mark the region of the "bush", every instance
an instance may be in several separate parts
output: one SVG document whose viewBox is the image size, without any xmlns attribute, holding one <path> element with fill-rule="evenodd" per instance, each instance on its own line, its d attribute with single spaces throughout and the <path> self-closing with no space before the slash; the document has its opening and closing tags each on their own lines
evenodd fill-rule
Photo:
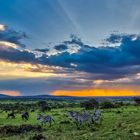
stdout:
<svg viewBox="0 0 140 140">
<path fill-rule="evenodd" d="M 91 99 L 91 100 L 83 102 L 82 104 L 81 102 L 81 107 L 84 107 L 86 109 L 93 109 L 98 107 L 99 105 L 98 101 L 94 99 Z"/>
<path fill-rule="evenodd" d="M 37 134 L 39 135 L 35 134 L 34 136 L 29 139 L 32 140 L 46 140 L 46 136 L 45 138 L 42 134 Z"/>
<path fill-rule="evenodd" d="M 140 105 L 140 97 L 134 97 L 134 102 L 135 100 L 136 105 Z"/>
<path fill-rule="evenodd" d="M 51 108 L 46 101 L 42 100 L 40 101 L 38 101 L 37 104 L 40 109 L 42 112 L 49 111 L 51 110 Z"/>
<path fill-rule="evenodd" d="M 40 131 L 38 132 L 42 131 L 42 129 L 40 125 L 35 125 L 23 124 L 25 125 L 15 126 L 11 125 L 7 125 L 0 127 L 0 134 L 12 134 L 10 135 L 16 134 L 14 135 L 19 134 L 31 131 Z"/>
<path fill-rule="evenodd" d="M 100 105 L 102 109 L 114 108 L 115 106 L 116 105 L 112 103 L 114 102 L 108 101 L 103 101 L 103 103 L 102 101 Z"/>
</svg>

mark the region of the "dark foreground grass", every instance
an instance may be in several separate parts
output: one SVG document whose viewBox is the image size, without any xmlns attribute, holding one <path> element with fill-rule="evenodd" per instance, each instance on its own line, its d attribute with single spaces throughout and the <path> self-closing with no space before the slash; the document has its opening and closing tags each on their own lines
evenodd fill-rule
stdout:
<svg viewBox="0 0 140 140">
<path fill-rule="evenodd" d="M 43 127 L 44 130 L 40 132 L 38 131 L 31 131 L 23 133 L 17 134 L 4 134 L 1 132 L 0 136 L 0 140 L 32 140 L 33 137 L 37 135 L 41 135 L 45 137 L 46 137 L 47 140 L 140 140 L 140 108 L 138 108 L 134 106 L 126 106 L 128 107 L 124 107 L 117 109 L 111 109 L 103 110 L 103 119 L 101 124 L 93 125 L 90 126 L 84 125 L 78 128 L 76 126 L 66 115 L 66 111 L 69 110 L 81 110 L 81 108 L 75 108 L 59 109 L 55 109 L 49 112 L 44 113 L 52 115 L 55 121 L 50 128 L 48 125 L 47 125 Z M 20 114 L 16 115 L 16 119 L 10 120 L 11 119 L 6 119 L 6 113 L 1 113 L 0 116 L 0 127 L 2 127 L 6 125 L 18 126 L 23 124 L 38 125 L 39 125 L 39 123 L 36 119 L 39 112 L 31 112 L 29 121 L 26 122 L 22 121 Z"/>
</svg>

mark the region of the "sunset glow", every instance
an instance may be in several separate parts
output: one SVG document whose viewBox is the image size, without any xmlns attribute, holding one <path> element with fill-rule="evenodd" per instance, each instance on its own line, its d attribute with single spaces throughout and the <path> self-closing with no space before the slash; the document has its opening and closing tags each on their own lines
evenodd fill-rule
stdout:
<svg viewBox="0 0 140 140">
<path fill-rule="evenodd" d="M 87 90 L 82 90 L 70 91 L 58 90 L 53 92 L 53 95 L 62 96 L 68 95 L 69 96 L 136 96 L 140 95 L 135 91 L 125 90 L 118 89 L 120 90 L 106 89 L 91 89 Z"/>
<path fill-rule="evenodd" d="M 21 96 L 21 93 L 18 91 L 6 90 L 0 90 L 0 94 L 2 94 L 10 96 Z"/>
<path fill-rule="evenodd" d="M 43 72 L 36 71 L 35 73 L 35 69 L 37 69 L 37 66 L 35 65 L 33 65 L 29 63 L 24 63 L 18 64 L 5 61 L 0 61 L 0 75 L 1 79 L 5 79 L 10 78 L 10 79 L 23 78 L 34 78 L 47 77 L 51 77 L 56 76 L 56 74 L 51 72 L 53 72 L 53 70 L 47 69 L 46 70 L 43 74 Z"/>
</svg>

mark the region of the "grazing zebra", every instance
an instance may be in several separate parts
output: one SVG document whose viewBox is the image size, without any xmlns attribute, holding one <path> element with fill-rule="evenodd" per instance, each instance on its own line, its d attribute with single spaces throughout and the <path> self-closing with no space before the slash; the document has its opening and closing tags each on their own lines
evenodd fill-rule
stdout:
<svg viewBox="0 0 140 140">
<path fill-rule="evenodd" d="M 54 122 L 54 120 L 50 115 L 44 116 L 40 114 L 39 114 L 37 118 L 38 121 L 39 119 L 42 125 L 42 127 L 44 123 L 46 126 L 47 121 L 51 127 L 52 121 Z"/>
<path fill-rule="evenodd" d="M 15 113 L 13 112 L 7 114 L 7 120 L 9 118 L 14 119 L 15 117 Z"/>
<path fill-rule="evenodd" d="M 93 122 L 101 122 L 102 114 L 101 115 L 101 110 L 98 109 L 94 111 L 93 116 L 92 118 Z"/>
<path fill-rule="evenodd" d="M 82 115 L 79 113 L 77 113 L 72 117 L 75 121 L 77 126 L 78 124 L 81 125 L 83 121 Z"/>
<path fill-rule="evenodd" d="M 94 110 L 96 111 L 92 114 L 89 113 L 85 111 L 81 113 L 73 111 L 69 111 L 68 114 L 76 123 L 77 126 L 79 124 L 80 125 L 84 123 L 87 123 L 88 125 L 95 122 L 100 122 L 101 120 L 101 111 L 99 110 Z"/>
<path fill-rule="evenodd" d="M 88 112 L 84 111 L 84 113 L 82 113 L 83 122 L 87 122 L 88 124 L 92 123 L 92 117 Z"/>
<path fill-rule="evenodd" d="M 74 111 L 68 111 L 67 115 L 68 113 L 68 117 L 69 116 L 72 118 L 79 114 L 78 112 Z"/>
<path fill-rule="evenodd" d="M 82 113 L 71 111 L 69 111 L 68 114 L 76 123 L 77 126 L 79 124 L 80 125 L 86 122 L 89 123 L 90 123 L 92 119 L 90 115 L 91 114 L 89 114 L 86 112 Z"/>
<path fill-rule="evenodd" d="M 23 121 L 24 119 L 25 121 L 29 119 L 29 113 L 28 112 L 24 112 L 24 114 L 23 112 L 21 116 Z"/>
</svg>

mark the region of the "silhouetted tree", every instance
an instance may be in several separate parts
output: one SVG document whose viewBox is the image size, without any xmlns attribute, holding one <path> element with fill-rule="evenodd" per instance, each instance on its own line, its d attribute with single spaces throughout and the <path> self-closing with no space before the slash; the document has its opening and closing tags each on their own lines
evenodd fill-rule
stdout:
<svg viewBox="0 0 140 140">
<path fill-rule="evenodd" d="M 43 112 L 51 110 L 51 108 L 47 103 L 46 101 L 42 100 L 40 101 L 38 101 L 37 105 L 38 105 L 41 111 Z"/>
<path fill-rule="evenodd" d="M 87 101 L 81 103 L 81 107 L 84 107 L 86 109 L 90 109 L 97 108 L 99 105 L 98 101 L 94 99 L 89 99 L 91 100 Z"/>
<path fill-rule="evenodd" d="M 136 105 L 140 105 L 140 97 L 134 97 L 134 102 L 135 100 Z"/>
<path fill-rule="evenodd" d="M 114 108 L 115 106 L 115 104 L 112 104 L 114 103 L 108 100 L 101 102 L 100 107 L 101 105 L 101 108 L 105 109 L 110 108 Z"/>
</svg>

